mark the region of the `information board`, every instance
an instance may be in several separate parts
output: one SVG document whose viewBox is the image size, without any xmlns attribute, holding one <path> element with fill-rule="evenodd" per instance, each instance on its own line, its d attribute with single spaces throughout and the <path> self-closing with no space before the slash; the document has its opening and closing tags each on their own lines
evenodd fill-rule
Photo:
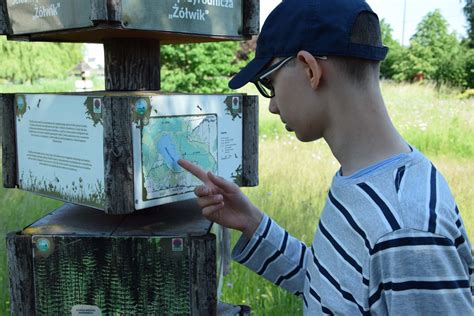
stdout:
<svg viewBox="0 0 474 316">
<path fill-rule="evenodd" d="M 103 210 L 112 199 L 121 199 L 117 196 L 107 196 L 105 185 L 118 181 L 116 170 L 106 171 L 105 135 L 110 133 L 108 122 L 118 114 L 108 108 L 115 97 L 131 110 L 126 124 L 117 128 L 123 128 L 125 133 L 131 133 L 131 142 L 124 144 L 128 156 L 123 159 L 134 162 L 130 170 L 133 180 L 125 190 L 133 190 L 134 208 L 141 209 L 172 202 L 194 198 L 194 188 L 202 182 L 177 164 L 179 159 L 185 159 L 238 185 L 244 185 L 243 176 L 243 94 L 215 95 L 200 95 L 135 93 L 131 96 L 111 93 L 107 94 L 87 95 L 15 94 L 16 136 L 18 188 L 45 196 Z"/>
<path fill-rule="evenodd" d="M 162 0 L 158 1 L 152 0 L 122 0 L 122 7 L 123 23 L 124 27 L 134 29 L 157 30 L 171 32 L 175 32 L 208 35 L 215 36 L 242 36 L 242 25 L 243 17 L 242 0 Z"/>
<path fill-rule="evenodd" d="M 72 0 L 7 0 L 7 10 L 13 34 L 16 35 L 41 32 L 83 27 L 92 26 L 91 15 L 91 0 L 85 0 L 76 1 Z"/>
<path fill-rule="evenodd" d="M 139 209 L 159 204 L 163 204 L 194 197 L 193 191 L 196 185 L 202 184 L 199 180 L 183 169 L 177 164 L 177 160 L 186 159 L 200 166 L 205 169 L 237 183 L 241 182 L 242 170 L 242 96 L 232 95 L 162 95 L 133 99 L 133 108 L 138 115 L 133 124 L 132 130 L 135 172 L 135 208 Z"/>
<path fill-rule="evenodd" d="M 92 207 L 102 209 L 105 203 L 104 186 L 104 162 L 102 112 L 102 99 L 98 97 L 33 94 L 17 94 L 15 100 L 19 188 L 46 196 Z"/>
</svg>

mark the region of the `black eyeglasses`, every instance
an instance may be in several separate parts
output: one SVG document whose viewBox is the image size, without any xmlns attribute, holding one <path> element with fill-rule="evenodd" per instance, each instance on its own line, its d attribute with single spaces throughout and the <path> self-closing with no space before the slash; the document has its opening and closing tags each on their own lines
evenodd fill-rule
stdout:
<svg viewBox="0 0 474 316">
<path fill-rule="evenodd" d="M 259 75 L 254 79 L 253 83 L 254 83 L 258 90 L 264 97 L 269 98 L 273 98 L 275 95 L 274 88 L 269 77 L 271 74 L 275 72 L 282 67 L 289 61 L 293 58 L 294 58 L 294 56 L 290 56 L 276 63 L 266 70 L 263 74 Z"/>
<path fill-rule="evenodd" d="M 266 70 L 263 74 L 259 75 L 252 81 L 255 85 L 260 93 L 267 98 L 273 98 L 275 95 L 275 93 L 273 85 L 269 76 L 281 68 L 289 61 L 296 56 L 290 56 L 276 63 Z M 315 58 L 326 60 L 328 56 L 315 56 Z"/>
</svg>

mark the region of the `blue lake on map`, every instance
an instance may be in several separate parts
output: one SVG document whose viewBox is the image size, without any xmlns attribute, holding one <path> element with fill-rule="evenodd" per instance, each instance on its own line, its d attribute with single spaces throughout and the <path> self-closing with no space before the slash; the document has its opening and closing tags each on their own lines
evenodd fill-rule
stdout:
<svg viewBox="0 0 474 316">
<path fill-rule="evenodd" d="M 183 169 L 178 165 L 177 161 L 181 158 L 178 152 L 171 136 L 169 135 L 165 135 L 161 137 L 157 144 L 157 148 L 160 153 L 164 158 L 167 165 L 169 169 L 175 172 L 179 172 Z"/>
</svg>

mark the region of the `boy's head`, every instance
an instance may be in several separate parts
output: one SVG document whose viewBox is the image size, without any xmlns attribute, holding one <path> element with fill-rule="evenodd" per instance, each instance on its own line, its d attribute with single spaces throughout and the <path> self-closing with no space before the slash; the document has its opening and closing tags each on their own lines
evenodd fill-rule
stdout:
<svg viewBox="0 0 474 316">
<path fill-rule="evenodd" d="M 249 82 L 253 82 L 264 96 L 271 98 L 269 108 L 272 113 L 278 114 L 288 130 L 294 131 L 299 140 L 309 141 L 321 138 L 334 126 L 333 122 L 348 114 L 343 107 L 361 97 L 378 84 L 379 64 L 386 56 L 388 48 L 382 47 L 379 20 L 364 0 L 285 0 L 274 9 L 265 22 L 258 39 L 255 58 L 228 83 L 230 88 L 237 89 Z"/>
<path fill-rule="evenodd" d="M 284 0 L 270 14 L 264 24 L 258 39 L 255 58 L 234 77 L 229 83 L 229 88 L 236 89 L 241 87 L 247 83 L 256 81 L 261 74 L 265 73 L 268 68 L 274 61 L 297 55 L 302 50 L 309 52 L 314 56 L 329 56 L 328 60 L 332 62 L 350 78 L 361 81 L 372 68 L 378 71 L 378 63 L 385 58 L 388 49 L 382 45 L 379 21 L 375 14 L 364 0 Z"/>
</svg>

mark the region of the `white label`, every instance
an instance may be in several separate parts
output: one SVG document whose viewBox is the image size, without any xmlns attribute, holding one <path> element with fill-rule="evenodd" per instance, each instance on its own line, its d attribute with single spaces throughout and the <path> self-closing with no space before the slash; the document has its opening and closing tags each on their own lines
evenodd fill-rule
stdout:
<svg viewBox="0 0 474 316">
<path fill-rule="evenodd" d="M 102 315 L 100 310 L 97 306 L 87 305 L 76 305 L 72 307 L 71 311 L 71 315 L 74 316 L 80 316 L 84 315 L 93 316 L 100 316 Z"/>
</svg>

